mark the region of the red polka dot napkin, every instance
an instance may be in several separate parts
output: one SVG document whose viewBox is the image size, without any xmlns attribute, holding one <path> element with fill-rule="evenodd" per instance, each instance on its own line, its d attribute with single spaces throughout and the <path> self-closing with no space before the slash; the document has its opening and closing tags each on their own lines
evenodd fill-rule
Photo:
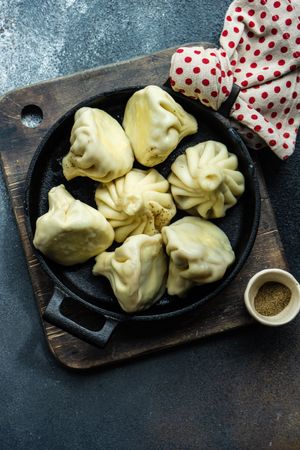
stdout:
<svg viewBox="0 0 300 450">
<path fill-rule="evenodd" d="M 236 0 L 229 6 L 220 40 L 221 49 L 205 49 L 201 47 L 180 47 L 174 55 L 171 62 L 170 79 L 173 89 L 198 100 L 217 111 L 229 95 L 234 83 L 242 88 L 231 110 L 232 125 L 237 129 L 250 148 L 258 149 L 268 145 L 280 159 L 285 159 L 294 152 L 296 137 L 300 121 L 300 17 L 300 0 L 293 2 L 286 0 Z"/>
</svg>

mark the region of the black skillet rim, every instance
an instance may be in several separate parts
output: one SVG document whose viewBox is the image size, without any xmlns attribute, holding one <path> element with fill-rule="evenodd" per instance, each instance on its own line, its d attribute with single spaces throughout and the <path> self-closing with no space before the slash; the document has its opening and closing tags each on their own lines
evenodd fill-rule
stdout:
<svg viewBox="0 0 300 450">
<path fill-rule="evenodd" d="M 260 217 L 260 211 L 261 201 L 258 180 L 256 173 L 254 164 L 246 146 L 237 132 L 229 125 L 229 121 L 219 113 L 208 109 L 209 113 L 224 126 L 227 128 L 228 133 L 232 133 L 232 138 L 238 141 L 247 162 L 253 171 L 254 205 L 254 215 L 252 219 L 252 229 L 246 246 L 240 259 L 226 279 L 210 293 L 204 297 L 190 305 L 177 311 L 176 310 L 168 313 L 148 315 L 134 315 L 123 312 L 118 313 L 101 308 L 93 305 L 93 308 L 105 317 L 114 319 L 121 322 L 129 321 L 142 322 L 161 321 L 175 318 L 189 314 L 221 292 L 235 277 L 239 272 L 245 263 L 253 247 L 257 233 Z M 36 163 L 47 141 L 56 129 L 70 116 L 75 113 L 77 109 L 92 103 L 102 97 L 107 97 L 114 94 L 121 93 L 131 90 L 134 92 L 146 86 L 129 86 L 121 89 L 116 89 L 92 96 L 82 101 L 64 113 L 48 130 L 37 147 L 29 166 L 25 183 L 24 200 L 25 222 L 27 231 L 34 253 L 38 260 L 42 268 L 50 278 L 54 284 L 54 292 L 56 287 L 60 289 L 66 296 L 88 306 L 90 302 L 75 294 L 59 280 L 53 271 L 49 268 L 45 259 L 41 252 L 34 248 L 32 244 L 33 238 L 33 232 L 29 215 L 30 191 L 32 176 L 35 169 Z M 162 86 L 162 88 L 175 98 L 180 94 L 175 93 L 172 89 Z M 206 108 L 200 104 L 200 108 Z"/>
</svg>

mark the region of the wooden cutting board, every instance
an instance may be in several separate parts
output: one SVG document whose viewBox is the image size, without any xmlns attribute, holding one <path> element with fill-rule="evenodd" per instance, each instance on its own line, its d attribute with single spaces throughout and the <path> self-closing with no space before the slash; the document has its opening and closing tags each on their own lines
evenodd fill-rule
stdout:
<svg viewBox="0 0 300 450">
<path fill-rule="evenodd" d="M 131 86 L 153 84 L 161 85 L 168 77 L 170 58 L 175 49 L 168 49 L 151 55 L 124 62 L 86 71 L 69 76 L 37 84 L 8 93 L 0 101 L 0 144 L 1 160 L 5 178 L 25 253 L 35 295 L 49 348 L 60 363 L 69 368 L 76 369 L 91 369 L 127 360 L 156 351 L 165 349 L 254 323 L 247 313 L 243 303 L 243 293 L 249 278 L 259 270 L 270 267 L 287 268 L 285 257 L 265 184 L 257 161 L 262 202 L 261 217 L 257 238 L 249 259 L 239 274 L 223 292 L 198 310 L 194 315 L 180 322 L 176 327 L 164 329 L 153 328 L 141 331 L 123 328 L 118 329 L 104 349 L 99 349 L 43 321 L 42 314 L 51 296 L 53 289 L 52 283 L 41 269 L 34 255 L 25 230 L 23 204 L 24 182 L 29 164 L 37 146 L 51 125 L 69 109 L 84 99 L 103 92 Z M 42 112 L 43 120 L 36 128 L 30 128 L 24 125 L 21 120 L 22 111 L 30 105 L 38 106 Z M 92 319 L 82 311 L 80 316 L 87 322 Z M 210 46 L 206 43 L 201 45 Z"/>
</svg>

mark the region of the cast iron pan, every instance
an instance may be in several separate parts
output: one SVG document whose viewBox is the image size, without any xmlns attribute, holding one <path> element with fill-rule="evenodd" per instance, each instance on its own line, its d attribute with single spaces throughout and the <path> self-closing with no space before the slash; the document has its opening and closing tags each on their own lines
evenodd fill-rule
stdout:
<svg viewBox="0 0 300 450">
<path fill-rule="evenodd" d="M 165 294 L 160 301 L 147 310 L 133 315 L 126 314 L 118 305 L 108 281 L 103 277 L 96 277 L 91 274 L 94 263 L 94 258 L 85 263 L 71 267 L 63 267 L 53 262 L 39 252 L 35 252 L 42 267 L 55 284 L 54 292 L 44 314 L 46 320 L 88 342 L 100 347 L 105 346 L 116 326 L 123 322 L 145 323 L 177 318 L 197 309 L 201 305 L 211 299 L 230 283 L 246 261 L 254 242 L 258 226 L 260 211 L 260 200 L 258 184 L 253 163 L 244 144 L 234 129 L 230 127 L 228 119 L 195 101 L 175 93 L 171 89 L 164 87 L 174 99 L 198 120 L 199 132 L 184 139 L 165 162 L 155 167 L 164 177 L 168 176 L 172 162 L 188 147 L 210 139 L 216 140 L 225 144 L 229 150 L 237 155 L 239 162 L 239 167 L 245 178 L 245 192 L 234 207 L 227 211 L 226 217 L 214 221 L 228 235 L 236 255 L 236 261 L 227 271 L 222 280 L 211 284 L 192 289 L 185 300 Z M 26 223 L 29 236 L 32 241 L 37 218 L 48 211 L 48 191 L 53 187 L 63 183 L 68 191 L 76 198 L 94 207 L 94 194 L 97 183 L 87 178 L 79 177 L 68 182 L 64 179 L 61 164 L 62 159 L 69 150 L 69 140 L 75 112 L 82 106 L 96 107 L 106 111 L 121 123 L 126 103 L 133 93 L 142 87 L 135 87 L 102 94 L 87 100 L 68 111 L 49 131 L 40 144 L 32 160 L 27 177 L 25 200 Z M 90 310 L 103 315 L 104 323 L 100 331 L 93 331 L 79 324 L 64 314 L 63 301 L 66 299 L 70 300 L 79 307 L 83 305 Z M 230 109 L 231 98 L 223 108 L 223 114 L 226 115 Z"/>
</svg>

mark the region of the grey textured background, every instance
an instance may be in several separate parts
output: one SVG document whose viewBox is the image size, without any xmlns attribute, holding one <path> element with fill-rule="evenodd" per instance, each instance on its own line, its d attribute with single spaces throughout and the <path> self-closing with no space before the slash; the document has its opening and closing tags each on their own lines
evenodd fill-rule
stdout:
<svg viewBox="0 0 300 450">
<path fill-rule="evenodd" d="M 18 234 L 2 176 L 0 182 L 0 216 L 1 230 L 0 247 L 1 319 L 0 336 L 1 347 L 0 356 L 1 373 L 0 392 L 0 449 L 197 449 L 300 448 L 300 427 L 299 356 L 300 346 L 299 319 L 280 329 L 257 328 L 234 333 L 96 373 L 81 375 L 69 372 L 58 366 L 46 347 Z M 146 4 L 138 1 L 70 0 L 34 0 L 26 1 L 0 0 L 0 93 L 28 84 L 144 54 L 191 41 L 204 40 L 217 44 L 225 13 L 230 1 L 200 0 L 195 1 L 147 0 Z M 300 147 L 298 138 L 298 152 L 284 164 L 268 153 L 261 157 L 291 271 L 300 279 L 299 246 L 300 199 L 299 176 Z"/>
</svg>

